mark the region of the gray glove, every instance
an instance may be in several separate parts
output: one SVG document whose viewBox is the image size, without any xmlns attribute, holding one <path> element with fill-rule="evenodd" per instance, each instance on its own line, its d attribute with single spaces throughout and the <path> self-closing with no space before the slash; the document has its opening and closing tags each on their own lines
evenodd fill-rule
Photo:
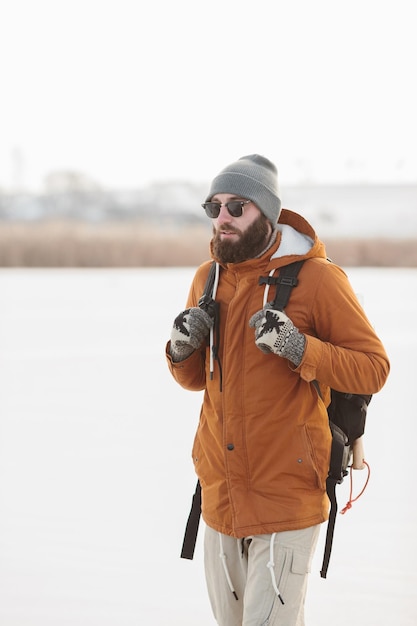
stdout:
<svg viewBox="0 0 417 626">
<path fill-rule="evenodd" d="M 264 308 L 253 315 L 248 324 L 255 329 L 255 343 L 260 350 L 265 353 L 273 353 L 277 355 L 288 359 L 297 366 L 301 363 L 305 347 L 305 336 L 299 332 L 290 319 L 286 316 L 284 312 L 271 308 L 271 305 L 267 303 Z"/>
<path fill-rule="evenodd" d="M 173 359 L 177 362 L 184 360 L 195 350 L 200 347 L 208 334 L 214 322 L 213 318 L 202 309 L 198 307 L 192 307 L 180 313 L 175 319 L 171 333 L 171 339 L 170 352 Z"/>
</svg>

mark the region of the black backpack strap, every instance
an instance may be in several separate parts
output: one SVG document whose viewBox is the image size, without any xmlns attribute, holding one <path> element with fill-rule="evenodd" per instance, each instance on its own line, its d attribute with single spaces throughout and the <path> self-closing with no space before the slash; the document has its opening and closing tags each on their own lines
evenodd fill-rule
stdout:
<svg viewBox="0 0 417 626">
<path fill-rule="evenodd" d="M 330 503 L 329 519 L 328 520 L 323 560 L 320 574 L 322 578 L 326 578 L 331 554 L 336 519 L 338 508 L 336 494 L 336 485 L 341 484 L 347 473 L 346 469 L 349 462 L 350 449 L 347 436 L 342 430 L 329 419 L 329 425 L 332 435 L 331 453 L 330 460 L 329 473 L 326 482 L 326 490 Z M 316 389 L 320 398 L 322 398 L 320 387 L 317 380 L 313 380 L 312 383 Z"/>
<path fill-rule="evenodd" d="M 197 481 L 195 492 L 192 499 L 191 507 L 186 526 L 181 553 L 181 558 L 192 560 L 194 555 L 198 532 L 201 513 L 201 486 L 199 481 Z M 198 306 L 213 316 L 215 316 L 216 310 L 216 304 L 212 298 L 216 269 L 216 264 L 214 260 L 210 266 L 209 272 L 206 281 L 203 294 L 198 302 Z"/>
<path fill-rule="evenodd" d="M 327 526 L 325 546 L 322 566 L 321 569 L 320 574 L 322 578 L 326 578 L 332 547 L 334 531 L 338 506 L 337 507 L 336 490 L 337 480 L 329 477 L 326 482 L 326 489 L 330 502 L 330 512 Z"/>
<path fill-rule="evenodd" d="M 329 473 L 326 482 L 326 490 L 330 503 L 329 519 L 327 525 L 326 537 L 322 567 L 320 572 L 321 578 L 326 578 L 332 547 L 335 524 L 338 508 L 336 494 L 336 486 L 342 483 L 346 475 L 350 457 L 350 447 L 348 444 L 348 438 L 341 428 L 334 424 L 330 420 L 329 424 L 332 434 L 332 441 Z"/>
<path fill-rule="evenodd" d="M 276 285 L 276 291 L 273 303 L 273 308 L 279 310 L 283 310 L 287 304 L 292 290 L 298 283 L 298 274 L 305 260 L 300 260 L 287 265 L 280 268 L 278 277 L 269 276 L 265 277 L 260 277 L 259 282 L 260 285 L 265 284 Z"/>
<path fill-rule="evenodd" d="M 197 481 L 196 489 L 192 499 L 192 503 L 191 508 L 187 522 L 186 527 L 181 554 L 181 558 L 192 560 L 194 555 L 201 513 L 201 486 L 199 481 Z"/>
<path fill-rule="evenodd" d="M 213 314 L 212 309 L 214 305 L 214 302 L 212 298 L 213 291 L 215 279 L 216 269 L 216 263 L 214 260 L 211 264 L 204 289 L 203 295 L 201 297 L 198 302 L 198 306 L 203 309 L 210 314 Z"/>
</svg>

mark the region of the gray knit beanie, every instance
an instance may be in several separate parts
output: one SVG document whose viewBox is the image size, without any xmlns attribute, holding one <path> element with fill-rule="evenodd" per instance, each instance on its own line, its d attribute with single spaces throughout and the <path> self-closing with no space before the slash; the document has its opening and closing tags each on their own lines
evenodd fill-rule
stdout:
<svg viewBox="0 0 417 626">
<path fill-rule="evenodd" d="M 252 201 L 273 224 L 277 222 L 280 214 L 281 204 L 278 185 L 277 169 L 273 163 L 263 156 L 253 154 L 241 158 L 223 169 L 214 179 L 211 185 L 209 194 L 205 201 L 209 201 L 215 195 L 219 193 L 233 194 Z"/>
</svg>

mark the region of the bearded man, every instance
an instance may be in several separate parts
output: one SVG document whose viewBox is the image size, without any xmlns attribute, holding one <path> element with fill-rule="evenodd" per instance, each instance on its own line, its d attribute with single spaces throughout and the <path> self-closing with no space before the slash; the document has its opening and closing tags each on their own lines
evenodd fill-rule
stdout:
<svg viewBox="0 0 417 626">
<path fill-rule="evenodd" d="M 326 489 L 331 440 L 326 407 L 331 388 L 356 394 L 375 394 L 383 387 L 389 372 L 389 362 L 383 346 L 356 297 L 344 270 L 327 259 L 325 247 L 311 226 L 301 215 L 281 208 L 276 166 L 264 157 L 253 153 L 227 166 L 214 179 L 203 207 L 214 228 L 210 256 L 217 263 L 213 292 L 216 309 L 199 306 L 212 261 L 204 262 L 195 272 L 185 309 L 175 318 L 166 350 L 167 363 L 174 378 L 184 389 L 205 391 L 191 457 L 201 488 L 201 511 L 205 526 L 204 552 L 206 581 L 214 616 L 219 626 L 303 626 L 307 580 L 321 524 L 328 519 L 329 505 Z M 278 311 L 266 300 L 265 290 L 282 267 L 300 259 L 304 262 L 285 312 Z"/>
</svg>

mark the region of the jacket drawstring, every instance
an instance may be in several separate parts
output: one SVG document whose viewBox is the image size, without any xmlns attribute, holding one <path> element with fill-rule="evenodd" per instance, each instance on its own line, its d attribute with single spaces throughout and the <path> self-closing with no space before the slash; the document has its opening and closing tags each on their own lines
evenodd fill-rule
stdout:
<svg viewBox="0 0 417 626">
<path fill-rule="evenodd" d="M 214 335 L 215 329 L 213 324 L 210 330 L 210 379 L 212 379 L 214 374 Z M 215 300 L 219 279 L 219 265 L 220 264 L 216 263 L 215 272 L 215 277 L 213 287 L 212 299 Z"/>
<path fill-rule="evenodd" d="M 272 582 L 273 587 L 275 592 L 282 604 L 284 604 L 284 602 L 277 585 L 274 570 L 275 563 L 274 562 L 274 542 L 276 533 L 272 533 L 270 543 L 270 559 L 267 565 L 270 571 Z"/>
<path fill-rule="evenodd" d="M 270 558 L 267 564 L 268 569 L 270 570 L 272 585 L 277 596 L 282 604 L 284 605 L 284 601 L 280 593 L 276 580 L 274 570 L 275 565 L 274 560 L 274 541 L 277 533 L 272 533 L 270 541 Z M 219 531 L 219 542 L 220 550 L 219 557 L 221 560 L 223 568 L 229 588 L 237 601 L 238 597 L 233 585 L 229 572 L 227 565 L 227 557 L 224 551 L 223 546 L 222 534 Z"/>
<path fill-rule="evenodd" d="M 233 584 L 231 580 L 226 561 L 227 557 L 224 551 L 223 546 L 222 536 L 220 532 L 219 534 L 219 538 L 220 550 L 219 557 L 220 557 L 225 574 L 227 581 L 229 587 L 236 600 L 238 600 L 238 597 L 234 589 Z"/>
<path fill-rule="evenodd" d="M 264 306 L 267 304 L 268 300 L 268 295 L 270 286 L 269 282 L 266 282 L 264 291 L 263 306 Z M 275 269 L 272 269 L 269 273 L 268 277 L 272 277 L 275 271 Z"/>
</svg>

